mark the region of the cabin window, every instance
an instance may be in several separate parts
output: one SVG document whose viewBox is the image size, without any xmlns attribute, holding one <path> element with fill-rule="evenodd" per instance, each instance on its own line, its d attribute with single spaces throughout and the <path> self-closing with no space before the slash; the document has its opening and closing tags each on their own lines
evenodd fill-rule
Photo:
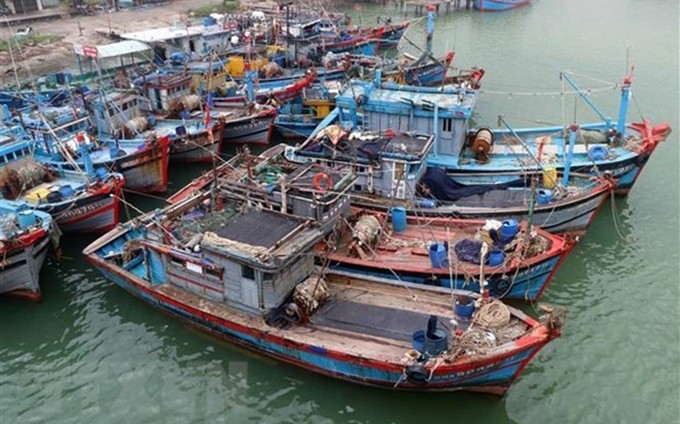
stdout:
<svg viewBox="0 0 680 424">
<path fill-rule="evenodd" d="M 220 279 L 222 278 L 222 271 L 218 269 L 214 268 L 206 268 L 205 271 L 209 276 L 214 277 Z"/>
<path fill-rule="evenodd" d="M 184 266 L 184 261 L 176 257 L 172 256 L 171 257 L 171 263 L 172 263 L 179 266 Z"/>
<path fill-rule="evenodd" d="M 451 132 L 453 127 L 453 122 L 452 118 L 444 118 L 442 122 L 442 131 L 449 132 Z"/>
<path fill-rule="evenodd" d="M 262 279 L 263 283 L 270 283 L 274 280 L 275 274 L 271 273 L 262 273 Z"/>
<path fill-rule="evenodd" d="M 366 168 L 362 166 L 359 166 L 357 170 L 358 173 L 364 173 L 366 172 Z"/>
<path fill-rule="evenodd" d="M 255 270 L 251 267 L 242 264 L 241 269 L 241 274 L 242 278 L 248 279 L 251 280 L 255 280 Z"/>
<path fill-rule="evenodd" d="M 362 185 L 360 184 L 354 184 L 354 191 L 359 192 L 363 191 L 362 190 Z"/>
</svg>

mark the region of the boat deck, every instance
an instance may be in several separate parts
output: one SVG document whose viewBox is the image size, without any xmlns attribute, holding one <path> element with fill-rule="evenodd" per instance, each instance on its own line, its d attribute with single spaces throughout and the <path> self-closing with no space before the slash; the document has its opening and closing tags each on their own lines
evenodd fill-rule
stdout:
<svg viewBox="0 0 680 424">
<path fill-rule="evenodd" d="M 383 224 L 383 229 L 377 240 L 370 248 L 360 247 L 366 256 L 362 259 L 357 252 L 352 231 L 344 231 L 328 258 L 346 263 L 363 264 L 369 262 L 373 267 L 403 271 L 430 272 L 434 274 L 449 274 L 449 268 L 433 268 L 429 255 L 429 247 L 434 243 L 448 242 L 451 249 L 460 241 L 465 239 L 474 240 L 478 230 L 484 225 L 483 220 L 464 225 L 451 221 L 443 225 L 441 220 L 436 221 L 431 218 L 409 218 L 408 228 L 403 233 L 389 233 L 389 224 Z M 543 253 L 554 254 L 557 250 L 549 239 L 540 234 L 530 242 L 535 248 L 528 249 L 522 257 L 522 249 L 520 244 L 509 245 L 509 249 L 505 253 L 505 259 L 503 264 L 497 267 L 487 266 L 489 272 L 507 272 L 506 266 L 510 266 L 513 258 L 520 259 L 524 263 Z M 459 259 L 452 249 L 449 256 L 453 273 L 460 274 L 478 275 L 479 265 Z M 318 255 L 326 257 L 325 245 L 319 244 L 317 248 Z M 516 238 L 523 238 L 522 232 Z"/>
<path fill-rule="evenodd" d="M 271 327 L 259 316 L 238 311 L 224 305 L 205 300 L 199 296 L 169 284 L 158 286 L 153 289 L 180 302 L 232 323 L 247 327 L 265 338 L 280 337 L 292 342 L 360 357 L 365 359 L 391 363 L 398 365 L 403 363 L 404 356 L 411 348 L 411 336 L 414 331 L 426 328 L 429 316 L 434 314 L 440 318 L 440 329 L 448 325 L 453 316 L 450 292 L 436 292 L 352 279 L 330 274 L 327 278 L 331 297 L 311 318 L 310 322 L 285 329 Z M 515 339 L 540 324 L 518 311 L 511 309 L 512 319 L 506 330 L 509 339 Z M 514 343 L 505 343 L 490 349 L 487 354 L 500 353 L 514 348 Z M 459 291 L 452 291 L 457 295 L 464 295 Z"/>
</svg>

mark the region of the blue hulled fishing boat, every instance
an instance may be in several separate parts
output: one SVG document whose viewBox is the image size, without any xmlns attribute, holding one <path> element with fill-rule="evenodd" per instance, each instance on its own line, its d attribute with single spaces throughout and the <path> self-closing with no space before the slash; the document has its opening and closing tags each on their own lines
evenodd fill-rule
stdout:
<svg viewBox="0 0 680 424">
<path fill-rule="evenodd" d="M 507 129 L 498 131 L 486 128 L 472 129 L 468 127 L 477 98 L 477 91 L 465 83 L 448 90 L 449 96 L 427 88 L 375 82 L 369 83 L 354 81 L 336 98 L 341 120 L 348 120 L 356 126 L 361 119 L 365 130 L 382 131 L 388 128 L 401 131 L 412 130 L 434 134 L 434 146 L 427 159 L 428 166 L 444 168 L 454 176 L 477 182 L 505 182 L 526 171 L 538 172 L 550 168 L 570 174 L 568 170 L 599 175 L 608 174 L 617 180 L 616 193 L 625 195 L 631 188 L 657 146 L 666 139 L 671 130 L 667 123 L 653 127 L 647 119 L 641 123 L 626 124 L 626 115 L 630 94 L 631 78 L 626 78 L 621 88 L 621 103 L 618 122 L 614 122 L 599 111 L 584 92 L 579 89 L 575 90 L 604 121 L 599 123 L 557 127 L 514 129 L 501 117 Z M 568 75 L 562 74 L 564 79 L 571 83 Z"/>
<path fill-rule="evenodd" d="M 108 172 L 101 167 L 96 174 L 93 166 L 86 166 L 87 171 L 66 170 L 58 167 L 49 167 L 33 158 L 34 143 L 20 127 L 5 127 L 0 129 L 0 194 L 4 199 L 27 202 L 35 210 L 49 213 L 63 232 L 98 232 L 107 231 L 119 223 L 119 198 L 124 181 L 122 175 Z M 87 161 L 89 153 L 82 148 L 78 153 Z"/>
<path fill-rule="evenodd" d="M 154 307 L 201 330 L 266 356 L 321 374 L 356 383 L 395 389 L 425 391 L 471 390 L 503 395 L 536 353 L 560 333 L 563 315 L 553 312 L 540 321 L 483 294 L 453 290 L 424 290 L 414 287 L 407 290 L 380 281 L 319 274 L 316 269 L 311 249 L 325 234 L 314 222 L 265 209 L 236 212 L 218 192 L 207 191 L 118 227 L 84 249 L 85 257 L 110 280 Z M 452 297 L 467 309 L 454 317 Z M 490 340 L 483 346 L 470 347 L 470 341 L 480 337 Z"/>
<path fill-rule="evenodd" d="M 582 235 L 611 191 L 613 183 L 605 178 L 567 172 L 553 175 L 547 172 L 511 171 L 496 175 L 481 174 L 470 177 L 466 174 L 452 174 L 441 167 L 427 167 L 426 162 L 436 152 L 455 140 L 454 135 L 464 133 L 465 118 L 470 116 L 475 97 L 473 92 L 465 96 L 458 87 L 428 88 L 418 87 L 409 92 L 400 92 L 395 95 L 389 90 L 383 90 L 380 97 L 365 96 L 366 91 L 360 90 L 355 91 L 364 114 L 358 115 L 354 98 L 348 98 L 347 93 L 336 98 L 338 107 L 321 123 L 313 135 L 297 148 L 288 148 L 288 158 L 293 161 L 353 165 L 358 176 L 353 190 L 356 195 L 352 200 L 355 206 L 384 210 L 403 206 L 408 214 L 429 216 L 526 221 L 531 214 L 534 224 L 552 232 L 562 232 Z M 373 113 L 372 101 L 383 106 Z M 422 109 L 411 104 L 421 104 Z M 433 112 L 437 119 L 430 117 Z"/>
<path fill-rule="evenodd" d="M 530 0 L 473 0 L 473 7 L 478 10 L 483 11 L 503 11 L 512 9 L 527 5 L 529 4 Z"/>
<path fill-rule="evenodd" d="M 0 294 L 36 301 L 40 300 L 41 296 L 39 281 L 39 274 L 51 246 L 58 247 L 60 232 L 49 214 L 35 210 L 23 202 L 16 202 L 0 199 L 0 253 L 3 259 L 0 269 Z"/>
</svg>

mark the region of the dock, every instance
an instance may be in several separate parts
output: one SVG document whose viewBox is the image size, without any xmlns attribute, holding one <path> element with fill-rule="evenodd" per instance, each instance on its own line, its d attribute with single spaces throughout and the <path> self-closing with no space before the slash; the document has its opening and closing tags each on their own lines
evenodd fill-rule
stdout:
<svg viewBox="0 0 680 424">
<path fill-rule="evenodd" d="M 426 13 L 429 5 L 433 5 L 437 13 L 442 13 L 447 14 L 454 11 L 461 10 L 470 10 L 473 6 L 473 0 L 440 0 L 436 1 L 428 0 L 399 0 L 399 9 L 406 14 L 412 9 L 416 15 L 422 15 Z"/>
</svg>

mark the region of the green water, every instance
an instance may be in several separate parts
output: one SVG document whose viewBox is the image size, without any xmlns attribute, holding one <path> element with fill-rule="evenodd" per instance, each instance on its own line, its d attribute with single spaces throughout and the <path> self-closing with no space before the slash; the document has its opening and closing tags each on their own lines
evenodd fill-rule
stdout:
<svg viewBox="0 0 680 424">
<path fill-rule="evenodd" d="M 144 305 L 104 279 L 80 259 L 79 252 L 93 238 L 65 237 L 65 260 L 46 265 L 42 273 L 43 302 L 35 305 L 7 299 L 0 299 L 0 419 L 1 423 L 258 422 L 315 422 L 387 423 L 432 422 L 469 423 L 677 423 L 680 418 L 679 256 L 678 93 L 679 6 L 677 0 L 619 0 L 579 1 L 540 0 L 523 9 L 497 14 L 462 12 L 438 19 L 435 47 L 438 53 L 455 46 L 459 66 L 483 65 L 488 70 L 476 120 L 494 126 L 498 113 L 505 113 L 515 125 L 531 125 L 518 118 L 527 117 L 558 123 L 574 118 L 574 99 L 566 99 L 564 111 L 560 97 L 522 96 L 518 93 L 560 91 L 558 71 L 564 68 L 597 80 L 575 77 L 587 87 L 603 87 L 602 81 L 619 81 L 625 72 L 627 45 L 631 46 L 630 62 L 635 64 L 634 94 L 645 117 L 670 122 L 677 131 L 659 148 L 628 198 L 606 204 L 586 237 L 561 268 L 543 300 L 568 307 L 570 313 L 563 336 L 540 353 L 504 399 L 472 394 L 411 394 L 357 387 L 256 357 L 200 334 Z M 595 92 L 595 101 L 615 117 L 618 91 Z M 189 180 L 201 168 L 184 166 L 171 172 L 174 190 Z M 372 25 L 381 8 L 365 6 L 360 18 Z M 145 210 L 162 202 L 127 198 Z M 576 111 L 577 120 L 595 118 L 580 103 Z M 422 40 L 422 24 L 408 31 L 413 40 Z M 641 116 L 633 103 L 629 118 Z M 514 92 L 513 96 L 489 92 Z"/>
</svg>

